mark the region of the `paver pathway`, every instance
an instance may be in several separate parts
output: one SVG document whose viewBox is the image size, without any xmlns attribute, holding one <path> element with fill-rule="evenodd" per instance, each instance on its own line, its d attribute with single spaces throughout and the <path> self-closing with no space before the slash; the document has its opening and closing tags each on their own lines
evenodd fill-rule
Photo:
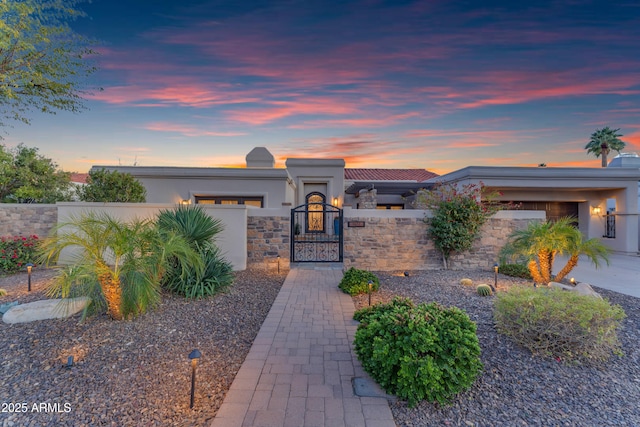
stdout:
<svg viewBox="0 0 640 427">
<path fill-rule="evenodd" d="M 383 397 L 359 397 L 354 394 L 352 383 L 353 377 L 367 377 L 351 348 L 357 324 L 353 319 L 354 306 L 350 297 L 338 290 L 337 286 L 342 276 L 342 269 L 318 266 L 314 269 L 292 268 L 229 391 L 210 427 L 266 427 L 299 426 L 386 427 L 395 426 L 387 399 Z"/>
</svg>

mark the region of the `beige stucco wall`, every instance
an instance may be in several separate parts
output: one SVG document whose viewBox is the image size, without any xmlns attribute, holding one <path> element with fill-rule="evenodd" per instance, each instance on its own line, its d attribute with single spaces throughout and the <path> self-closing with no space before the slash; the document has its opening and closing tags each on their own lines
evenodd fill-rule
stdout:
<svg viewBox="0 0 640 427">
<path fill-rule="evenodd" d="M 286 168 L 295 183 L 296 189 L 294 203 L 294 207 L 305 203 L 305 185 L 321 184 L 326 185 L 326 195 L 327 203 L 333 204 L 333 198 L 337 199 L 336 207 L 342 207 L 344 200 L 344 169 L 345 163 L 343 159 L 286 159 Z"/>
<path fill-rule="evenodd" d="M 19 236 L 36 235 L 39 237 L 45 237 L 57 223 L 57 209 L 56 205 L 50 204 L 0 204 L 0 236 Z"/>
<path fill-rule="evenodd" d="M 224 229 L 217 238 L 216 243 L 222 251 L 226 259 L 232 263 L 234 270 L 244 270 L 247 266 L 246 260 L 247 246 L 247 231 L 246 224 L 248 207 L 241 205 L 228 206 L 203 206 L 206 212 L 214 218 L 220 219 L 224 225 Z M 143 219 L 154 218 L 160 210 L 175 208 L 175 204 L 155 204 L 147 203 L 143 204 L 129 203 L 58 203 L 58 218 L 60 222 L 68 221 L 71 217 L 81 215 L 88 212 L 104 212 L 123 221 L 128 221 L 136 218 Z M 72 253 L 68 251 L 61 258 L 62 263 L 69 261 Z"/>
<path fill-rule="evenodd" d="M 264 208 L 280 208 L 284 205 L 294 204 L 295 188 L 293 181 L 285 169 L 267 168 L 203 168 L 169 167 L 95 166 L 91 169 L 116 170 L 131 174 L 144 185 L 147 191 L 147 203 L 179 203 L 183 200 L 188 200 L 194 203 L 196 196 L 263 196 Z"/>
</svg>

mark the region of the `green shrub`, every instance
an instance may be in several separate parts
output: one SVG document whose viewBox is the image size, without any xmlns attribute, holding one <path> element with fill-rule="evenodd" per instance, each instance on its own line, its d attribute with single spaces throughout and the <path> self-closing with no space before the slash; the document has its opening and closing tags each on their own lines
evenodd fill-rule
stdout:
<svg viewBox="0 0 640 427">
<path fill-rule="evenodd" d="M 186 240 L 192 248 L 199 253 L 204 267 L 200 270 L 187 265 L 183 265 L 175 258 L 163 281 L 163 286 L 171 291 L 189 298 L 202 298 L 206 296 L 213 295 L 232 284 L 234 278 L 232 266 L 223 256 L 219 249 L 213 243 L 216 237 L 223 229 L 222 222 L 209 216 L 200 206 L 179 205 L 174 210 L 164 210 L 159 213 L 157 224 L 160 229 L 169 232 L 175 232 Z"/>
<path fill-rule="evenodd" d="M 369 292 L 369 282 L 372 281 L 372 291 L 377 291 L 379 288 L 379 280 L 376 275 L 368 271 L 356 269 L 351 266 L 344 274 L 339 286 L 342 291 L 351 295 L 356 295 Z"/>
<path fill-rule="evenodd" d="M 492 295 L 492 290 L 490 286 L 486 284 L 479 284 L 476 289 L 478 295 L 483 296 L 488 296 Z"/>
<path fill-rule="evenodd" d="M 425 399 L 432 402 L 446 403 L 458 393 L 467 389 L 471 386 L 483 368 L 480 358 L 480 348 L 476 332 L 476 324 L 472 322 L 464 311 L 456 307 L 446 308 L 435 303 L 414 305 L 409 299 L 396 299 L 388 304 L 382 304 L 358 311 L 354 317 L 361 320 L 355 335 L 355 351 L 365 370 L 388 392 L 407 400 L 410 406 L 414 406 L 418 401 Z"/>
<path fill-rule="evenodd" d="M 622 308 L 602 299 L 553 288 L 514 287 L 507 291 L 498 295 L 495 305 L 494 316 L 498 331 L 513 338 L 519 344 L 529 349 L 535 354 L 559 357 L 569 360 L 605 360 L 613 353 L 619 353 L 619 343 L 616 331 L 625 314 Z"/>
<path fill-rule="evenodd" d="M 218 248 L 214 246 L 208 245 L 198 251 L 203 259 L 204 268 L 201 272 L 195 269 L 188 269 L 186 277 L 182 275 L 179 268 L 171 268 L 165 282 L 165 287 L 170 291 L 189 298 L 198 299 L 215 294 L 225 289 L 233 283 L 234 278 L 232 265 L 222 257 Z"/>
<path fill-rule="evenodd" d="M 7 291 L 5 289 L 1 288 L 0 289 L 0 297 L 5 296 L 7 295 Z"/>
<path fill-rule="evenodd" d="M 515 277 L 527 279 L 532 279 L 531 273 L 526 265 L 518 264 L 502 264 L 499 268 L 499 272 L 503 274 L 511 277 Z"/>
<path fill-rule="evenodd" d="M 13 273 L 25 269 L 25 265 L 30 262 L 34 262 L 36 257 L 35 255 L 37 248 L 38 238 L 35 234 L 28 236 L 12 236 L 0 238 L 0 273 Z"/>
</svg>

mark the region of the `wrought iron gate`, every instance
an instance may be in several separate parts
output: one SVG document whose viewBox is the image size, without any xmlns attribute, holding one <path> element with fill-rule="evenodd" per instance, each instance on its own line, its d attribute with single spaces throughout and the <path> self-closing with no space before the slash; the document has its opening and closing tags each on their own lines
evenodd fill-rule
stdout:
<svg viewBox="0 0 640 427">
<path fill-rule="evenodd" d="M 311 202 L 292 209 L 291 214 L 291 238 L 290 258 L 292 262 L 343 262 L 343 219 L 342 210 L 329 204 L 321 202 Z"/>
</svg>

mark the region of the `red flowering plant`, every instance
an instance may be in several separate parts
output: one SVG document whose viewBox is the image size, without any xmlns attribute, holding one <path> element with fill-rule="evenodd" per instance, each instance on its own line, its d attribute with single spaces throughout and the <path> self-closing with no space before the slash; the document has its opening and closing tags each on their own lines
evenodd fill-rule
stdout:
<svg viewBox="0 0 640 427">
<path fill-rule="evenodd" d="M 448 268 L 448 261 L 452 253 L 459 253 L 469 250 L 479 235 L 482 227 L 487 220 L 503 207 L 495 200 L 500 196 L 499 192 L 489 192 L 481 181 L 479 184 L 469 184 L 462 186 L 451 184 L 438 183 L 430 190 L 423 189 L 417 192 L 414 207 L 431 210 L 432 216 L 425 218 L 425 221 L 428 225 L 428 233 L 443 256 L 444 269 Z"/>
<path fill-rule="evenodd" d="M 4 274 L 17 272 L 24 269 L 26 264 L 35 260 L 38 240 L 38 236 L 34 235 L 28 236 L 9 236 L 0 238 L 0 273 Z"/>
</svg>

